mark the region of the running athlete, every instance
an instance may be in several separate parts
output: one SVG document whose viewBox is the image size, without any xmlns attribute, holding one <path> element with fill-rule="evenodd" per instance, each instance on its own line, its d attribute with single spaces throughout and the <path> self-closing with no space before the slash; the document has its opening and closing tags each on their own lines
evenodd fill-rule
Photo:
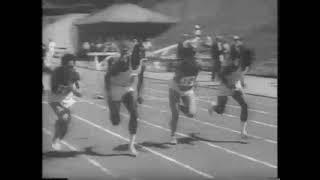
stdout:
<svg viewBox="0 0 320 180">
<path fill-rule="evenodd" d="M 143 59 L 136 58 L 132 58 L 128 52 L 128 46 L 123 43 L 125 42 L 119 42 L 120 57 L 113 57 L 110 61 L 107 73 L 105 76 L 105 87 L 108 107 L 109 107 L 111 123 L 115 126 L 120 125 L 120 106 L 122 102 L 130 114 L 129 126 L 130 140 L 129 146 L 130 150 L 133 155 L 137 155 L 138 154 L 134 146 L 136 137 L 138 122 L 137 101 L 142 104 L 142 98 L 141 94 L 143 85 L 143 73 L 146 67 L 142 63 Z M 135 87 L 135 81 L 137 75 L 138 76 L 137 89 L 136 91 Z"/>
<path fill-rule="evenodd" d="M 212 115 L 213 111 L 214 111 L 219 114 L 223 114 L 225 109 L 226 103 L 227 105 L 228 96 L 232 96 L 234 100 L 236 100 L 239 104 L 241 108 L 240 120 L 240 124 L 241 138 L 243 139 L 247 138 L 247 133 L 246 129 L 247 125 L 248 110 L 248 106 L 244 99 L 243 92 L 243 88 L 241 84 L 241 80 L 242 76 L 241 67 L 239 61 L 235 60 L 235 61 L 230 58 L 230 50 L 229 46 L 225 46 L 224 58 L 224 62 L 222 64 L 222 68 L 219 77 L 221 78 L 221 82 L 219 90 L 220 94 L 217 98 L 217 103 L 216 105 L 213 101 L 211 104 L 213 105 L 208 109 L 210 115 Z"/>
<path fill-rule="evenodd" d="M 74 95 L 80 97 L 82 96 L 79 90 L 78 82 L 80 79 L 79 73 L 75 71 L 74 66 L 75 60 L 75 56 L 71 54 L 65 54 L 61 60 L 61 66 L 60 66 L 53 70 L 51 77 L 51 93 L 49 97 L 49 104 L 54 111 L 58 118 L 55 123 L 55 130 L 54 134 L 52 147 L 56 150 L 61 150 L 61 141 L 67 133 L 68 129 L 71 119 L 71 112 L 69 108 L 76 102 L 73 97 Z"/>
<path fill-rule="evenodd" d="M 169 101 L 170 107 L 172 114 L 172 118 L 170 123 L 171 133 L 171 139 L 170 144 L 177 144 L 177 140 L 175 134 L 179 117 L 179 110 L 181 110 L 186 116 L 190 117 L 194 117 L 196 112 L 196 106 L 195 99 L 194 88 L 196 84 L 196 79 L 200 70 L 200 65 L 196 62 L 195 57 L 195 51 L 191 50 L 186 52 L 185 50 L 184 59 L 178 63 L 176 69 L 175 74 L 173 78 L 169 83 Z M 191 47 L 191 45 L 187 43 L 186 47 Z M 180 105 L 180 100 L 182 100 L 183 105 Z"/>
</svg>

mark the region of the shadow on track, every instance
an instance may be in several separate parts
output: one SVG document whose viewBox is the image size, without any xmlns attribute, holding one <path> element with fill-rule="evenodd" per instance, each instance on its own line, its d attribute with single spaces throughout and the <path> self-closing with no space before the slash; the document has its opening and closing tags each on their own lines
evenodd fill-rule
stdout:
<svg viewBox="0 0 320 180">
<path fill-rule="evenodd" d="M 249 143 L 245 141 L 235 140 L 212 140 L 197 136 L 199 135 L 196 135 L 200 133 L 190 133 L 189 136 L 190 139 L 193 139 L 193 141 L 202 141 L 214 143 L 234 143 L 247 144 Z"/>
<path fill-rule="evenodd" d="M 195 142 L 200 141 L 202 141 L 214 143 L 234 143 L 247 144 L 249 143 L 245 141 L 235 140 L 212 140 L 201 137 L 198 136 L 199 133 L 191 133 L 190 132 L 189 137 L 185 137 L 177 138 L 178 144 L 184 144 L 191 145 L 195 145 Z M 169 142 L 164 142 L 160 143 L 156 142 L 144 141 L 146 142 L 139 143 L 136 145 L 135 146 L 137 150 L 137 151 L 146 152 L 148 151 L 144 150 L 143 150 L 142 146 L 145 147 L 155 148 L 162 149 L 168 149 L 173 147 L 171 143 Z M 129 144 L 121 144 L 112 149 L 114 150 L 112 151 L 128 151 L 129 149 Z"/>
<path fill-rule="evenodd" d="M 143 152 L 148 152 L 145 150 L 143 150 L 142 146 L 145 147 L 150 147 L 162 149 L 167 149 L 171 147 L 167 145 L 170 145 L 170 143 L 166 142 L 165 143 L 161 143 L 145 141 L 146 142 L 139 143 L 136 145 L 135 146 L 137 150 Z M 123 144 L 119 145 L 112 149 L 115 151 L 128 151 L 129 149 L 129 144 Z"/>
<path fill-rule="evenodd" d="M 97 156 L 104 157 L 108 157 L 121 156 L 136 157 L 133 155 L 128 153 L 114 154 L 103 154 L 93 151 L 93 147 L 87 147 L 82 151 L 50 151 L 43 153 L 43 159 L 60 158 L 71 158 L 76 157 L 80 155 Z"/>
</svg>

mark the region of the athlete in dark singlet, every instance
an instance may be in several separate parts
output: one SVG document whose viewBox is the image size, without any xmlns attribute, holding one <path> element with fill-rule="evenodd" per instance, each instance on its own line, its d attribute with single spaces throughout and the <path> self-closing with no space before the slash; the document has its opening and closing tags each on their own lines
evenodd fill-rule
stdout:
<svg viewBox="0 0 320 180">
<path fill-rule="evenodd" d="M 79 85 L 77 84 L 80 79 L 79 73 L 75 71 L 74 67 L 75 59 L 75 55 L 67 54 L 62 57 L 61 62 L 61 66 L 60 66 L 53 70 L 50 81 L 51 85 L 51 92 L 49 98 L 49 104 L 54 111 L 58 118 L 55 123 L 55 130 L 52 147 L 56 150 L 61 150 L 61 141 L 67 133 L 68 129 L 71 119 L 71 114 L 70 107 L 76 102 L 73 97 L 76 96 L 80 97 L 82 96 L 79 90 Z"/>
<path fill-rule="evenodd" d="M 219 76 L 220 76 L 221 80 L 221 84 L 218 88 L 219 95 L 217 98 L 217 103 L 212 102 L 212 106 L 208 109 L 210 116 L 214 111 L 219 114 L 223 114 L 224 113 L 228 98 L 228 96 L 232 96 L 235 101 L 240 105 L 241 109 L 240 120 L 240 124 L 241 138 L 243 139 L 247 138 L 247 133 L 246 126 L 247 128 L 248 110 L 248 106 L 244 98 L 243 88 L 241 84 L 241 80 L 242 76 L 241 67 L 238 61 L 233 61 L 230 57 L 230 48 L 225 48 L 224 56 L 224 60 L 222 63 L 222 68 Z M 225 46 L 228 47 L 230 46 Z"/>
<path fill-rule="evenodd" d="M 178 63 L 174 77 L 169 83 L 169 101 L 170 107 L 172 114 L 172 118 L 170 123 L 171 133 L 171 144 L 177 144 L 177 139 L 176 141 L 175 133 L 177 129 L 177 125 L 179 117 L 179 110 L 181 110 L 186 116 L 190 117 L 194 117 L 196 110 L 194 88 L 196 84 L 196 79 L 200 70 L 200 65 L 196 61 L 194 56 L 196 52 L 192 51 L 189 51 L 189 54 L 185 55 L 184 59 Z M 181 99 L 184 105 L 180 105 L 180 101 Z"/>
<path fill-rule="evenodd" d="M 141 104 L 142 98 L 141 94 L 143 85 L 143 74 L 145 67 L 142 63 L 142 59 L 137 58 L 135 59 L 131 57 L 126 46 L 122 44 L 119 45 L 120 53 L 120 57 L 113 57 L 110 61 L 108 71 L 105 77 L 105 87 L 107 102 L 110 112 L 110 119 L 113 125 L 116 126 L 120 124 L 120 106 L 122 102 L 130 114 L 129 127 L 128 127 L 130 135 L 130 143 L 129 148 L 133 155 L 138 155 L 134 145 L 137 131 L 138 122 L 137 99 Z M 138 77 L 138 81 L 136 83 L 136 77 Z"/>
</svg>

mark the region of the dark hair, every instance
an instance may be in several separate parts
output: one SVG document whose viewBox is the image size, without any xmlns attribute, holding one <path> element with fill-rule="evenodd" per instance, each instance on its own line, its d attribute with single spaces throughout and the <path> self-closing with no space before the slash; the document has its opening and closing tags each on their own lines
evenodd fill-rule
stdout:
<svg viewBox="0 0 320 180">
<path fill-rule="evenodd" d="M 76 59 L 74 55 L 72 54 L 65 54 L 61 59 L 61 65 L 64 66 L 69 65 L 67 64 L 71 61 L 75 62 Z"/>
</svg>

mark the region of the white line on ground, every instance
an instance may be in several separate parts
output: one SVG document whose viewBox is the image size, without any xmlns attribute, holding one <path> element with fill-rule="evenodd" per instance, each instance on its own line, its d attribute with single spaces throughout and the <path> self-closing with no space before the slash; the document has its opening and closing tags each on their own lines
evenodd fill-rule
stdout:
<svg viewBox="0 0 320 180">
<path fill-rule="evenodd" d="M 206 178 L 213 179 L 214 179 L 214 176 L 203 172 L 196 169 L 188 165 L 178 161 L 175 159 L 162 154 L 156 151 L 146 147 L 142 145 L 137 144 L 137 146 L 139 146 L 144 149 L 152 153 L 178 165 L 189 170 L 198 174 Z M 129 139 L 122 136 L 121 135 L 109 130 L 86 119 L 74 114 L 72 114 L 72 116 L 83 122 L 84 122 L 105 132 L 106 132 L 111 135 L 121 139 L 125 141 L 129 142 Z M 47 104 L 45 101 L 44 104 Z M 85 101 L 84 101 L 82 102 L 87 102 Z M 104 107 L 103 109 L 105 109 Z"/>
<path fill-rule="evenodd" d="M 158 82 L 157 86 L 168 87 L 168 84 L 159 84 Z M 202 99 L 200 98 L 204 99 L 208 99 L 208 97 L 206 96 L 198 96 L 198 98 L 199 98 Z M 257 101 L 255 102 L 254 103 L 254 104 L 261 105 L 265 104 Z M 203 87 L 197 87 L 200 88 L 205 88 Z M 211 89 L 214 90 L 216 89 Z M 210 96 L 209 98 L 211 98 Z"/>
<path fill-rule="evenodd" d="M 217 128 L 232 132 L 239 134 L 242 132 L 234 130 L 233 129 L 220 126 L 216 125 L 212 123 L 201 121 L 196 119 L 190 118 L 187 117 L 182 115 L 181 117 L 204 125 L 208 125 Z M 251 134 L 248 134 L 248 136 L 256 139 L 262 140 L 269 143 L 276 144 L 277 144 L 277 141 L 266 138 L 265 138 Z M 157 109 L 151 106 L 144 104 L 143 104 L 140 106 L 152 109 L 159 111 L 163 113 L 167 113 L 170 111 L 159 109 Z M 107 109 L 107 107 L 102 105 L 100 105 L 96 103 L 91 102 L 91 101 L 84 100 L 81 102 L 86 102 L 92 105 L 93 104 L 103 109 Z"/>
<path fill-rule="evenodd" d="M 261 110 L 253 109 L 249 108 L 248 110 L 256 112 L 267 115 L 275 116 L 275 114 L 268 112 L 263 111 Z M 167 92 L 165 91 L 155 89 L 151 88 L 144 88 L 147 89 L 158 92 L 164 94 L 168 95 L 167 94 Z M 206 103 L 210 103 L 212 102 L 204 100 L 201 99 L 197 99 L 197 101 L 206 102 Z M 240 108 L 239 106 L 231 105 L 227 105 L 229 104 L 225 105 L 231 107 L 236 108 Z M 211 101 L 213 102 L 215 101 Z"/>
<path fill-rule="evenodd" d="M 277 126 L 272 124 L 265 123 L 258 121 L 252 120 L 248 120 L 248 121 L 258 124 L 266 126 L 273 128 L 277 128 Z M 228 116 L 226 117 L 236 118 L 240 118 L 236 116 L 230 114 L 224 113 L 223 115 Z M 203 108 L 199 108 L 203 111 L 206 111 L 207 113 L 207 110 Z"/>
<path fill-rule="evenodd" d="M 236 152 L 220 146 L 207 142 L 205 142 L 201 141 L 201 142 L 210 146 L 227 152 L 241 157 L 258 163 L 265 165 L 272 168 L 276 168 L 278 167 L 270 163 L 256 159 L 252 157 Z M 170 132 L 171 130 L 158 125 L 153 124 L 143 120 L 139 120 L 149 125 L 166 131 Z M 183 137 L 191 137 L 187 135 L 182 133 L 177 132 L 176 134 L 177 134 Z"/>
<path fill-rule="evenodd" d="M 102 166 L 100 163 L 93 159 L 85 155 L 80 155 L 90 163 L 101 170 L 102 171 L 108 175 L 113 177 L 114 178 L 118 178 L 118 176 L 114 175 L 110 170 Z M 78 149 L 64 140 L 62 140 L 61 143 L 68 147 L 70 149 L 74 151 L 79 151 Z M 45 128 L 43 128 L 43 131 L 47 134 L 51 136 L 52 136 L 52 133 L 48 130 Z"/>
<path fill-rule="evenodd" d="M 267 126 L 273 128 L 277 128 L 277 126 L 272 124 L 264 123 L 259 121 L 251 120 L 247 120 L 250 122 L 255 123 L 261 125 Z M 162 98 L 149 95 L 145 95 L 143 96 L 149 97 L 151 98 L 147 100 L 158 100 L 166 102 L 168 102 L 168 99 L 166 98 Z M 226 113 L 225 113 L 221 115 L 233 118 L 239 119 L 239 117 Z M 198 108 L 201 110 L 206 112 L 209 110 L 202 108 Z"/>
<path fill-rule="evenodd" d="M 211 126 L 217 128 L 226 130 L 232 132 L 240 134 L 242 133 L 239 131 L 233 130 L 233 129 L 220 126 L 216 125 L 212 123 L 201 121 L 193 118 L 189 118 L 183 115 L 181 117 L 189 120 L 194 121 L 198 123 Z M 276 141 L 269 139 L 254 135 L 250 134 L 248 134 L 249 137 L 253 137 L 253 138 L 262 140 L 270 143 L 277 144 L 277 141 Z M 141 106 L 146 107 L 152 109 L 158 110 L 160 109 L 156 109 L 151 106 L 142 104 Z M 161 112 L 163 112 L 167 113 L 169 112 L 165 110 L 161 110 Z"/>
<path fill-rule="evenodd" d="M 180 162 L 174 159 L 163 154 L 146 147 L 142 145 L 137 144 L 137 145 L 150 152 L 165 159 L 178 165 L 189 170 L 198 174 L 206 178 L 213 179 L 214 177 L 214 176 L 200 171 L 186 164 Z M 129 139 L 122 136 L 98 125 L 92 122 L 81 117 L 76 115 L 71 115 L 74 117 L 90 125 L 106 132 L 111 135 L 119 138 L 125 141 L 129 142 Z"/>
<path fill-rule="evenodd" d="M 200 141 L 200 142 L 210 146 L 211 147 L 217 148 L 226 152 L 229 153 L 236 155 L 245 159 L 247 159 L 257 163 L 262 164 L 269 167 L 273 168 L 277 168 L 278 167 L 270 163 L 256 159 L 252 157 L 236 152 L 228 149 L 211 143 Z M 139 119 L 139 121 L 149 125 L 166 131 L 170 131 L 170 130 L 161 126 L 153 124 L 153 123 L 148 122 L 141 119 Z M 177 132 L 178 135 L 185 137 L 189 137 L 188 135 L 181 133 Z M 102 108 L 108 110 L 105 106 L 99 105 L 96 107 L 104 107 Z M 123 113 L 119 113 L 122 115 L 127 117 L 130 115 Z M 97 105 L 95 102 L 94 105 Z"/>
</svg>

